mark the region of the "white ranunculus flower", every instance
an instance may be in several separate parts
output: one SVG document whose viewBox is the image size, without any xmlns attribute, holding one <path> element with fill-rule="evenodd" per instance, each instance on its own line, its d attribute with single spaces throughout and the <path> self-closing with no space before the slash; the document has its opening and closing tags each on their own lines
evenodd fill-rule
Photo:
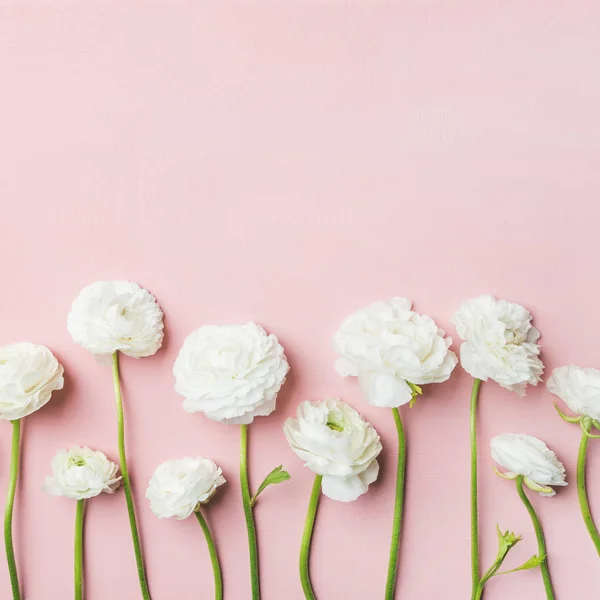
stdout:
<svg viewBox="0 0 600 600">
<path fill-rule="evenodd" d="M 451 320 L 456 327 L 459 336 L 464 340 L 460 352 L 461 364 L 470 375 L 484 381 L 491 379 L 503 387 L 524 396 L 527 384 L 536 385 L 541 379 L 544 367 L 539 357 L 540 348 L 537 342 L 541 334 L 531 325 L 532 315 L 523 306 L 503 300 L 498 300 L 490 295 L 483 295 L 477 298 L 463 302 Z"/>
<path fill-rule="evenodd" d="M 118 474 L 118 466 L 107 458 L 102 452 L 75 446 L 65 450 L 60 450 L 52 460 L 52 476 L 47 477 L 45 483 L 45 490 L 50 494 L 56 496 L 62 496 L 79 500 L 95 497 L 104 492 L 111 494 L 119 487 L 121 478 Z"/>
<path fill-rule="evenodd" d="M 493 437 L 490 442 L 492 458 L 508 471 L 504 474 L 498 473 L 502 476 L 509 479 L 515 479 L 521 474 L 524 478 L 524 482 L 528 487 L 544 496 L 552 496 L 556 494 L 551 486 L 567 486 L 566 475 L 564 466 L 557 458 L 554 452 L 548 448 L 544 442 L 536 437 L 524 434 L 504 434 Z"/>
<path fill-rule="evenodd" d="M 274 411 L 278 392 L 285 380 L 289 367 L 283 348 L 273 334 L 269 335 L 257 324 L 249 323 L 245 325 L 217 326 L 204 326 L 188 335 L 176 359 L 173 370 L 176 391 L 185 398 L 183 408 L 190 413 L 201 412 L 213 420 L 233 424 L 250 424 L 256 416 L 265 416 Z"/>
<path fill-rule="evenodd" d="M 225 483 L 221 469 L 210 459 L 199 457 L 195 458 L 187 457 L 182 459 L 167 461 L 158 466 L 149 483 L 145 496 L 150 500 L 152 511 L 160 518 L 175 518 L 180 520 L 189 517 L 200 505 L 208 502 L 216 492 L 217 488 Z"/>
<path fill-rule="evenodd" d="M 29 415 L 43 406 L 50 400 L 53 391 L 62 389 L 64 384 L 63 373 L 63 367 L 49 349 L 44 346 L 26 342 L 22 342 L 5 346 L 0 348 L 0 418 L 11 420 L 16 420 Z"/>
<path fill-rule="evenodd" d="M 559 397 L 569 408 L 574 413 L 596 420 L 600 420 L 600 370 L 571 365 L 556 368 L 547 382 L 547 387 L 549 391 Z"/>
<path fill-rule="evenodd" d="M 362 418 L 360 414 L 347 404 L 335 398 L 328 398 L 322 402 L 316 403 L 305 401 L 298 406 L 296 418 L 288 418 L 284 425 L 284 433 L 293 451 L 304 461 L 306 466 L 317 474 L 322 475 L 322 493 L 334 500 L 345 502 L 353 501 L 368 491 L 369 485 L 377 479 L 379 468 L 377 457 L 382 449 L 379 435 L 372 425 Z"/>
<path fill-rule="evenodd" d="M 118 281 L 99 281 L 85 287 L 75 299 L 67 320 L 67 328 L 75 342 L 95 354 L 108 355 L 118 351 L 135 358 L 146 357 L 155 354 L 161 346 L 163 338 L 163 313 L 152 294 L 134 282 L 116 280 Z"/>
<path fill-rule="evenodd" d="M 448 379 L 457 363 L 456 355 L 449 348 L 452 342 L 430 317 L 411 311 L 411 300 L 403 298 L 393 298 L 387 301 L 375 303 L 347 318 L 342 324 L 333 339 L 334 350 L 341 356 L 336 363 L 336 370 L 343 376 L 357 376 L 367 400 L 373 405 L 383 407 L 397 407 L 410 402 L 413 396 L 413 390 L 409 383 L 417 385 L 442 382 Z"/>
</svg>

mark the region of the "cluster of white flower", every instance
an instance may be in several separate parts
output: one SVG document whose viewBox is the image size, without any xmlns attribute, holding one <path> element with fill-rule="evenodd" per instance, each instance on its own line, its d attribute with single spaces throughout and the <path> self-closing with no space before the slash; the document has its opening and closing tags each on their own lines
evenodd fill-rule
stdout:
<svg viewBox="0 0 600 600">
<path fill-rule="evenodd" d="M 372 406 L 394 408 L 403 435 L 398 408 L 414 400 L 422 391 L 419 386 L 448 380 L 459 360 L 451 349 L 452 339 L 429 317 L 413 311 L 411 302 L 403 297 L 374 303 L 345 319 L 332 340 L 338 359 L 335 366 L 340 375 L 357 377 L 364 396 Z M 247 426 L 257 417 L 271 414 L 290 367 L 283 348 L 274 335 L 252 322 L 242 325 L 203 326 L 188 335 L 174 363 L 175 390 L 184 398 L 183 407 L 189 413 L 200 412 L 213 421 Z M 334 500 L 350 503 L 366 493 L 378 476 L 382 443 L 376 430 L 353 408 L 335 397 L 318 403 L 304 401 L 298 406 L 296 417 L 286 419 L 283 432 L 293 452 L 320 478 L 322 494 Z M 545 367 L 540 359 L 539 332 L 532 325 L 532 314 L 520 305 L 485 295 L 464 302 L 451 319 L 462 341 L 459 358 L 464 369 L 477 380 L 493 380 L 507 389 L 524 396 L 527 385 L 538 385 Z M 96 355 L 117 355 L 118 352 L 136 358 L 154 355 L 163 342 L 163 313 L 151 292 L 130 281 L 101 281 L 88 286 L 74 300 L 66 325 L 74 341 Z M 47 404 L 53 392 L 63 387 L 63 368 L 48 348 L 27 342 L 0 347 L 0 418 L 17 422 Z M 145 494 L 158 518 L 184 519 L 199 511 L 225 482 L 221 469 L 209 458 L 191 457 L 163 462 L 155 471 Z M 492 458 L 507 471 L 497 473 L 546 496 L 555 495 L 554 487 L 567 485 L 564 466 L 542 440 L 525 434 L 502 434 L 490 441 Z M 44 489 L 53 495 L 83 500 L 105 493 L 113 494 L 122 481 L 118 467 L 101 452 L 75 446 L 57 453 Z M 600 370 L 568 366 L 555 369 L 547 384 L 548 390 L 563 400 L 575 416 L 560 415 L 570 422 L 580 422 L 587 437 L 592 426 L 600 430 Z M 250 502 L 250 508 L 265 486 L 290 478 L 279 466 L 267 477 Z M 128 492 L 129 480 L 123 466 L 123 484 Z"/>
</svg>

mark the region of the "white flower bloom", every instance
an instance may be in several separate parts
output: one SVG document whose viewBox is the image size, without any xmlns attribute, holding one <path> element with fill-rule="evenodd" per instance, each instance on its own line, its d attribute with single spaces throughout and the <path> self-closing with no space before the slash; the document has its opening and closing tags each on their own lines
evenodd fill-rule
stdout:
<svg viewBox="0 0 600 600">
<path fill-rule="evenodd" d="M 524 482 L 528 487 L 544 496 L 552 496 L 556 494 L 551 486 L 567 486 L 566 475 L 564 466 L 557 458 L 554 452 L 548 448 L 543 441 L 533 436 L 522 434 L 504 434 L 493 437 L 490 442 L 492 458 L 508 471 L 504 474 L 497 472 L 502 476 L 508 479 L 515 479 L 521 474 L 524 478 Z"/>
<path fill-rule="evenodd" d="M 49 349 L 44 346 L 31 343 L 25 342 L 8 345 L 0 348 L 0 418 L 10 420 L 16 420 L 29 415 L 43 406 L 50 400 L 53 391 L 62 389 L 64 384 L 63 373 L 63 367 Z"/>
<path fill-rule="evenodd" d="M 413 390 L 409 384 L 422 384 L 443 382 L 448 379 L 457 363 L 456 355 L 449 348 L 452 342 L 430 317 L 411 311 L 411 301 L 404 298 L 393 298 L 385 302 L 377 302 L 347 318 L 340 327 L 333 340 L 334 350 L 341 356 L 336 363 L 336 370 L 343 376 L 358 376 L 364 395 L 371 404 L 382 407 L 397 407 L 410 402 L 413 396 Z"/>
<path fill-rule="evenodd" d="M 573 365 L 556 368 L 547 382 L 547 387 L 549 391 L 559 397 L 569 408 L 574 413 L 596 420 L 600 419 L 600 370 L 589 368 L 583 368 Z"/>
<path fill-rule="evenodd" d="M 188 335 L 174 364 L 175 390 L 185 398 L 183 408 L 190 413 L 202 412 L 210 419 L 232 424 L 250 424 L 256 416 L 265 416 L 274 411 L 277 395 L 285 379 L 289 366 L 282 347 L 274 335 L 269 335 L 254 322 L 243 325 L 221 326 L 204 326 Z"/>
<path fill-rule="evenodd" d="M 225 483 L 221 470 L 212 460 L 200 457 L 196 458 L 187 457 L 179 460 L 173 460 L 165 462 L 158 466 L 151 479 L 145 495 L 151 501 L 151 509 L 158 518 L 169 518 L 174 517 L 179 520 L 187 518 L 198 508 L 199 504 L 206 504 L 216 492 L 217 488 Z"/>
<path fill-rule="evenodd" d="M 483 295 L 477 298 L 463 302 L 451 320 L 456 327 L 459 336 L 464 340 L 460 352 L 461 364 L 470 375 L 484 381 L 491 379 L 503 387 L 524 396 L 527 384 L 536 385 L 541 379 L 544 367 L 539 357 L 540 348 L 537 342 L 541 334 L 531 325 L 532 315 L 523 306 L 503 300 L 498 300 L 490 295 Z"/>
<path fill-rule="evenodd" d="M 104 492 L 111 494 L 119 487 L 121 478 L 118 474 L 118 466 L 107 458 L 102 452 L 75 446 L 67 450 L 60 450 L 52 461 L 52 476 L 46 478 L 44 489 L 50 494 L 56 496 L 62 496 L 79 500 L 95 497 Z"/>
<path fill-rule="evenodd" d="M 322 493 L 334 500 L 345 502 L 353 501 L 368 491 L 369 485 L 377 479 L 379 468 L 377 457 L 382 449 L 379 435 L 370 423 L 363 419 L 359 413 L 347 404 L 335 398 L 329 398 L 319 403 L 303 402 L 298 406 L 296 418 L 288 418 L 284 425 L 284 433 L 292 449 L 310 470 L 322 476 Z"/>
<path fill-rule="evenodd" d="M 125 281 L 98 281 L 84 288 L 74 301 L 67 320 L 67 328 L 75 342 L 95 354 L 108 355 L 118 351 L 135 358 L 150 356 L 156 353 L 161 346 L 163 338 L 163 314 L 152 293 L 133 282 Z"/>
</svg>

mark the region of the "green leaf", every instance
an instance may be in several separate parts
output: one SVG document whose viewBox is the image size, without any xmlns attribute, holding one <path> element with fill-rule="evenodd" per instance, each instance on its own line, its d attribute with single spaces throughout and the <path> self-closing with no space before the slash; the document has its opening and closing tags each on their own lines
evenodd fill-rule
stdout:
<svg viewBox="0 0 600 600">
<path fill-rule="evenodd" d="M 274 469 L 266 476 L 264 480 L 259 487 L 256 493 L 251 500 L 250 504 L 253 507 L 259 495 L 270 485 L 278 484 L 283 482 L 289 480 L 291 476 L 287 471 L 282 470 L 282 464 Z"/>
<path fill-rule="evenodd" d="M 533 555 L 533 556 L 520 566 L 516 568 L 498 573 L 495 575 L 503 575 L 519 571 L 531 569 L 539 566 L 543 563 L 547 556 L 545 555 L 541 557 L 537 555 Z"/>
</svg>

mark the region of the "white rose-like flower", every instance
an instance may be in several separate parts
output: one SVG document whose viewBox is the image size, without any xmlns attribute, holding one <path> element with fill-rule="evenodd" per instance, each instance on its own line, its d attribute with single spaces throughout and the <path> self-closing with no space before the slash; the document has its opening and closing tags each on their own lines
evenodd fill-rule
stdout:
<svg viewBox="0 0 600 600">
<path fill-rule="evenodd" d="M 135 358 L 146 357 L 155 354 L 161 346 L 163 338 L 163 313 L 152 294 L 134 282 L 126 281 L 99 281 L 85 287 L 75 299 L 67 320 L 67 328 L 74 341 L 94 354 L 108 355 L 118 351 Z"/>
<path fill-rule="evenodd" d="M 336 363 L 336 370 L 343 376 L 357 376 L 366 399 L 373 405 L 383 407 L 397 407 L 410 402 L 413 397 L 413 389 L 409 383 L 417 385 L 442 382 L 448 379 L 457 363 L 456 355 L 449 348 L 452 342 L 430 317 L 411 311 L 411 300 L 403 298 L 393 298 L 385 302 L 377 302 L 347 318 L 342 324 L 333 339 L 334 350 L 341 356 Z"/>
<path fill-rule="evenodd" d="M 556 368 L 547 382 L 547 389 L 561 399 L 573 413 L 596 420 L 600 420 L 600 370 L 571 365 Z"/>
<path fill-rule="evenodd" d="M 119 487 L 121 478 L 118 474 L 118 466 L 107 458 L 102 452 L 75 446 L 65 450 L 60 450 L 52 460 L 52 476 L 47 477 L 44 486 L 47 493 L 56 496 L 62 496 L 79 500 L 91 498 L 97 496 L 103 492 L 111 494 Z"/>
<path fill-rule="evenodd" d="M 540 336 L 538 330 L 531 325 L 532 315 L 523 306 L 503 300 L 498 300 L 490 295 L 483 295 L 477 298 L 463 302 L 451 320 L 456 327 L 458 334 L 464 341 L 460 350 L 461 365 L 470 375 L 484 381 L 491 379 L 503 387 L 524 396 L 527 384 L 536 385 L 541 379 L 544 367 L 539 357 L 540 348 L 537 342 Z"/>
<path fill-rule="evenodd" d="M 176 359 L 173 370 L 176 391 L 185 398 L 183 408 L 190 413 L 201 412 L 211 419 L 231 424 L 250 424 L 256 416 L 265 416 L 274 411 L 278 392 L 285 380 L 289 367 L 283 348 L 273 334 L 269 335 L 257 324 L 249 323 L 245 325 L 219 326 L 204 326 L 188 335 Z"/>
<path fill-rule="evenodd" d="M 187 457 L 182 459 L 167 461 L 158 466 L 151 479 L 145 495 L 151 501 L 151 509 L 158 518 L 175 518 L 180 520 L 189 517 L 200 505 L 208 502 L 216 492 L 217 488 L 225 483 L 221 470 L 212 460 L 200 457 L 195 458 Z"/>
<path fill-rule="evenodd" d="M 509 479 L 515 479 L 520 475 L 524 477 L 524 482 L 528 487 L 544 496 L 552 496 L 556 494 L 551 486 L 567 486 L 566 475 L 564 466 L 557 458 L 555 453 L 541 440 L 533 436 L 522 434 L 504 434 L 493 437 L 490 442 L 491 454 L 493 459 L 508 471 L 503 474 L 497 471 L 502 477 Z"/>
<path fill-rule="evenodd" d="M 323 494 L 334 500 L 345 502 L 353 501 L 368 491 L 369 485 L 377 479 L 379 468 L 377 457 L 382 449 L 379 435 L 372 425 L 362 418 L 360 414 L 347 404 L 335 398 L 328 398 L 320 403 L 303 402 L 298 406 L 296 418 L 288 418 L 284 425 L 284 433 L 292 449 L 311 471 L 323 476 L 322 489 Z"/>
<path fill-rule="evenodd" d="M 53 391 L 62 389 L 64 384 L 63 373 L 63 367 L 49 349 L 44 346 L 26 342 L 22 342 L 5 346 L 0 348 L 0 418 L 11 420 L 16 420 L 29 415 L 43 406 L 50 400 Z"/>
</svg>

